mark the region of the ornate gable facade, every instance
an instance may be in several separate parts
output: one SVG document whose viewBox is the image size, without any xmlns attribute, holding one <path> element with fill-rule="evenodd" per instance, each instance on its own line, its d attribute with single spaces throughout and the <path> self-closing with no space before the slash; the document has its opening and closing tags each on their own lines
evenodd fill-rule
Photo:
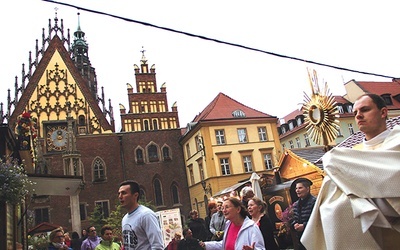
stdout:
<svg viewBox="0 0 400 250">
<path fill-rule="evenodd" d="M 106 108 L 104 94 L 97 95 L 97 81 L 94 68 L 91 64 L 87 53 L 88 47 L 79 24 L 73 42 L 70 46 L 69 34 L 64 36 L 62 20 L 60 27 L 56 16 L 54 25 L 49 21 L 50 30 L 47 38 L 43 30 L 43 48 L 39 49 L 38 42 L 36 46 L 36 58 L 29 60 L 27 74 L 23 68 L 21 83 L 16 83 L 14 101 L 9 93 L 5 111 L 0 105 L 0 114 L 1 122 L 7 122 L 12 131 L 21 120 L 22 114 L 34 120 L 35 138 L 32 133 L 28 135 L 31 139 L 26 141 L 23 157 L 31 162 L 29 169 L 30 176 L 37 184 L 32 191 L 35 195 L 28 210 L 33 216 L 33 225 L 28 225 L 28 229 L 43 222 L 58 224 L 70 230 L 79 232 L 90 225 L 89 216 L 98 205 L 106 218 L 115 207 L 119 183 L 124 180 L 131 179 L 139 182 L 144 199 L 154 204 L 157 210 L 180 208 L 182 214 L 189 214 L 190 202 L 186 179 L 182 150 L 179 140 L 181 135 L 176 104 L 169 112 L 165 85 L 161 87 L 161 92 L 156 91 L 155 71 L 151 69 L 147 72 L 140 72 L 135 69 L 135 81 L 141 86 L 142 82 L 153 82 L 153 92 L 141 91 L 134 95 L 128 91 L 128 98 L 130 105 L 136 101 L 141 104 L 137 112 L 131 109 L 121 116 L 121 122 L 126 125 L 129 119 L 135 123 L 137 118 L 141 124 L 135 129 L 126 129 L 119 133 L 115 133 L 112 103 Z M 158 101 L 158 105 L 153 105 L 153 101 Z"/>
</svg>

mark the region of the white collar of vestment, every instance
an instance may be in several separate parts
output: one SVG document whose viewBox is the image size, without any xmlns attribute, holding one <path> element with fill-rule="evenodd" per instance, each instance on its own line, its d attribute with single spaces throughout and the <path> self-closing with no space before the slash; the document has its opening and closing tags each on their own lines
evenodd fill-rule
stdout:
<svg viewBox="0 0 400 250">
<path fill-rule="evenodd" d="M 386 130 L 379 134 L 373 138 L 369 140 L 368 141 L 364 139 L 363 143 L 364 149 L 373 148 L 374 148 L 378 145 L 382 143 L 386 138 L 390 132 L 390 130 L 386 129 Z"/>
</svg>

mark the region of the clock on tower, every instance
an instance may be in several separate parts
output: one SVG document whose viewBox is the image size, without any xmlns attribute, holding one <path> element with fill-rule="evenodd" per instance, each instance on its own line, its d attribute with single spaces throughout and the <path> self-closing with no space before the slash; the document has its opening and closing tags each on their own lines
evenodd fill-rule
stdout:
<svg viewBox="0 0 400 250">
<path fill-rule="evenodd" d="M 50 152 L 60 152 L 65 150 L 67 145 L 67 126 L 63 124 L 60 124 L 56 125 L 46 125 L 46 137 L 47 151 Z"/>
</svg>

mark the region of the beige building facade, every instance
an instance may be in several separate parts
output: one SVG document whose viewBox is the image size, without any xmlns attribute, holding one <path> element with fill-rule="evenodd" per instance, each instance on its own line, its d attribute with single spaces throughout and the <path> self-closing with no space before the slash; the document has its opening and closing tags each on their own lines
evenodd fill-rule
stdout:
<svg viewBox="0 0 400 250">
<path fill-rule="evenodd" d="M 276 125 L 277 118 L 250 108 L 221 93 L 188 125 L 181 141 L 183 149 L 192 208 L 198 210 L 201 218 L 206 216 L 208 202 L 215 194 L 226 195 L 230 194 L 221 194 L 220 191 L 235 184 L 248 180 L 253 172 L 260 173 L 271 173 L 278 162 L 281 152 L 277 150 L 280 146 Z"/>
</svg>

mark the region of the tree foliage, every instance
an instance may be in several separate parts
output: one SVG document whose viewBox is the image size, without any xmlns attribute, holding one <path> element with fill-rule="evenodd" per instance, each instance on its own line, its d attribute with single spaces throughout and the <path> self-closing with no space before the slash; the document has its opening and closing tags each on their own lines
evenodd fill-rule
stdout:
<svg viewBox="0 0 400 250">
<path fill-rule="evenodd" d="M 97 205 L 96 205 L 93 212 L 90 214 L 89 219 L 91 226 L 93 226 L 97 229 L 99 230 L 105 223 L 104 217 L 101 206 Z"/>
</svg>

